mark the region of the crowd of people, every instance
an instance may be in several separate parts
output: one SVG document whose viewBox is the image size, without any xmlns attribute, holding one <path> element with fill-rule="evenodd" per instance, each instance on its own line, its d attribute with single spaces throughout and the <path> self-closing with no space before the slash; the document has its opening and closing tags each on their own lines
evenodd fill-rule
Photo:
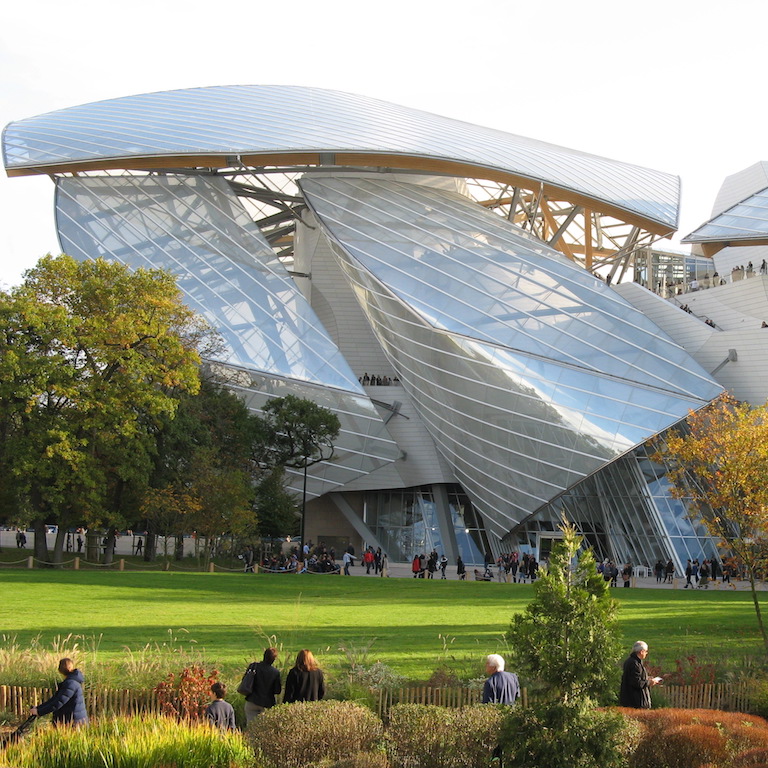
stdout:
<svg viewBox="0 0 768 768">
<path fill-rule="evenodd" d="M 359 382 L 364 386 L 385 386 L 396 385 L 400 383 L 399 378 L 396 376 L 393 378 L 383 375 L 374 374 L 369 376 L 369 375 L 366 371 L 363 375 L 358 377 Z"/>
</svg>

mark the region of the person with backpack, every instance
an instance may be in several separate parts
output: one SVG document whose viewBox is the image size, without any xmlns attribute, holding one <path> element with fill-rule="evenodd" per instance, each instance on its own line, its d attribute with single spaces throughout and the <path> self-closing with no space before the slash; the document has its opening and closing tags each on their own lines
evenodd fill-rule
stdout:
<svg viewBox="0 0 768 768">
<path fill-rule="evenodd" d="M 282 691 L 280 672 L 273 665 L 279 653 L 275 647 L 265 648 L 262 661 L 250 664 L 246 670 L 237 692 L 245 696 L 244 711 L 247 723 L 266 710 L 276 704 L 276 697 Z"/>
</svg>

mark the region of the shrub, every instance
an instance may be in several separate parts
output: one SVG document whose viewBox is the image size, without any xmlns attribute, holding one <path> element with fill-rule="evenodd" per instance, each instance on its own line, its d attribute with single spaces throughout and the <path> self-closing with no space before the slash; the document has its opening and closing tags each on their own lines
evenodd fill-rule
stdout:
<svg viewBox="0 0 768 768">
<path fill-rule="evenodd" d="M 324 761 L 338 761 L 357 753 L 374 751 L 381 741 L 383 728 L 381 720 L 368 709 L 352 702 L 327 700 L 315 702 L 303 702 L 279 705 L 268 710 L 252 720 L 248 727 L 248 734 L 257 752 L 262 758 L 266 766 L 274 768 L 300 768 Z"/>
<path fill-rule="evenodd" d="M 318 763 L 316 768 L 388 768 L 389 765 L 386 753 L 379 751 L 377 752 L 360 752 L 345 758 L 340 759 L 334 762 L 326 763 Z"/>
<path fill-rule="evenodd" d="M 391 708 L 386 737 L 388 752 L 392 766 L 405 766 L 417 765 L 421 768 L 483 768 L 487 766 L 498 744 L 505 712 L 504 708 L 487 705 L 478 705 L 454 709 L 431 705 L 401 704 Z"/>
<path fill-rule="evenodd" d="M 218 671 L 214 669 L 208 674 L 203 667 L 193 665 L 183 669 L 182 673 L 177 676 L 173 673 L 169 674 L 167 678 L 156 686 L 155 690 L 162 714 L 191 721 L 199 720 L 203 717 L 205 709 L 211 700 L 211 685 L 218 679 Z"/>
<path fill-rule="evenodd" d="M 619 709 L 625 716 L 639 723 L 642 729 L 640 742 L 631 759 L 632 768 L 689 768 L 700 766 L 740 763 L 743 753 L 752 753 L 750 758 L 745 757 L 744 765 L 753 765 L 748 761 L 759 762 L 761 750 L 768 748 L 768 723 L 760 717 L 741 713 L 706 710 L 667 709 L 662 711 Z"/>
<path fill-rule="evenodd" d="M 666 764 L 671 768 L 698 768 L 707 763 L 720 764 L 727 756 L 725 735 L 715 727 L 699 723 L 694 723 L 689 725 L 678 726 L 667 731 L 663 740 L 666 756 Z"/>
<path fill-rule="evenodd" d="M 142 716 L 115 718 L 96 720 L 87 728 L 38 728 L 24 740 L 5 748 L 4 761 L 15 768 L 146 768 L 150 766 L 183 766 L 187 768 L 252 768 L 254 764 L 253 754 L 240 733 L 221 734 L 206 725 L 185 723 L 166 717 Z"/>
<path fill-rule="evenodd" d="M 537 704 L 529 707 L 512 710 L 505 722 L 502 733 L 504 764 L 510 768 L 529 768 L 533 766 L 566 766 L 570 768 L 620 768 L 627 765 L 640 740 L 641 728 L 614 709 L 594 709 L 588 700 L 565 703 L 560 702 Z"/>
</svg>

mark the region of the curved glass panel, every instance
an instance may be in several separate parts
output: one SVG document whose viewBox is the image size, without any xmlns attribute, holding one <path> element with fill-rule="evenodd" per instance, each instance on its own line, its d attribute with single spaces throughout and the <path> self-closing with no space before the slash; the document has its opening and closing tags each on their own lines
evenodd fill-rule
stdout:
<svg viewBox="0 0 768 768">
<path fill-rule="evenodd" d="M 515 228 L 458 195 L 397 182 L 315 178 L 301 182 L 306 200 L 320 220 L 382 346 L 431 435 L 492 532 L 499 537 L 561 493 L 716 396 L 722 389 L 687 355 L 604 284 L 575 267 L 553 251 L 520 235 Z"/>
<path fill-rule="evenodd" d="M 163 268 L 176 275 L 186 303 L 221 333 L 227 349 L 222 361 L 248 369 L 362 393 L 361 385 L 276 256 L 223 178 L 198 176 L 107 176 L 58 179 L 57 183 L 56 218 L 62 250 L 77 259 L 102 257 L 122 262 L 134 268 Z"/>
<path fill-rule="evenodd" d="M 756 239 L 763 241 L 768 237 L 768 189 L 764 189 L 726 210 L 684 238 L 681 242 L 696 243 L 726 241 L 740 241 Z"/>
<path fill-rule="evenodd" d="M 549 247 L 458 194 L 426 186 L 361 177 L 304 178 L 300 187 L 343 249 L 432 327 L 505 347 L 528 355 L 557 360 L 576 369 L 585 368 L 638 384 L 661 388 L 681 395 L 707 399 L 715 384 L 684 350 L 608 286 Z"/>
<path fill-rule="evenodd" d="M 312 88 L 284 86 L 222 86 L 143 94 L 77 106 L 10 123 L 3 134 L 3 153 L 6 169 L 21 169 L 108 159 L 206 154 L 233 156 L 244 154 L 308 152 L 385 154 L 435 158 L 508 172 L 587 196 L 673 229 L 677 226 L 680 184 L 676 176 L 353 94 Z"/>
</svg>

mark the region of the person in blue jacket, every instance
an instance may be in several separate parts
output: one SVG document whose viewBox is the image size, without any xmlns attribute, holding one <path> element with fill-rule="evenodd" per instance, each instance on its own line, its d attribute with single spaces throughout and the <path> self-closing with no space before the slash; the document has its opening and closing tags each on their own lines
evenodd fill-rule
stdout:
<svg viewBox="0 0 768 768">
<path fill-rule="evenodd" d="M 505 660 L 498 654 L 491 654 L 486 657 L 486 672 L 489 676 L 484 685 L 482 703 L 513 705 L 520 694 L 520 688 L 517 674 L 505 671 Z"/>
<path fill-rule="evenodd" d="M 82 726 L 88 724 L 88 719 L 82 686 L 84 678 L 81 672 L 76 668 L 71 658 L 64 658 L 59 661 L 58 672 L 64 676 L 64 680 L 58 685 L 56 692 L 48 701 L 31 708 L 30 715 L 39 716 L 53 713 L 52 721 L 56 725 L 63 725 Z"/>
</svg>

